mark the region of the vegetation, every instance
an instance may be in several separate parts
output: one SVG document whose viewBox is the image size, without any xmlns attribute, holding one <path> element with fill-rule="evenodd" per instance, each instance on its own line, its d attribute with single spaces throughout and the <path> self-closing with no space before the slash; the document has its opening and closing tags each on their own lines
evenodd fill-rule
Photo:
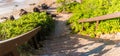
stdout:
<svg viewBox="0 0 120 56">
<path fill-rule="evenodd" d="M 74 12 L 75 7 L 80 4 L 77 2 L 71 2 L 73 3 L 69 3 L 61 6 L 57 8 L 57 12 Z"/>
<path fill-rule="evenodd" d="M 90 37 L 100 36 L 102 34 L 107 34 L 120 32 L 120 18 L 116 18 L 108 20 L 100 21 L 99 26 L 98 24 L 98 29 L 95 30 L 95 22 L 87 23 L 89 22 L 84 23 L 83 26 L 83 30 L 82 28 L 82 24 L 77 21 L 80 19 L 85 19 L 92 18 L 98 16 L 109 14 L 116 12 L 119 12 L 120 11 L 119 6 L 120 8 L 120 1 L 118 0 L 98 0 L 94 1 L 96 0 L 92 0 L 86 1 L 88 0 L 83 0 L 82 3 L 72 2 L 73 3 L 68 3 L 68 4 L 63 7 L 65 7 L 67 12 L 73 12 L 73 14 L 71 18 L 69 19 L 67 23 L 71 25 L 71 28 L 74 33 L 79 33 L 83 35 L 92 36 Z M 63 9 L 58 10 L 61 12 Z M 74 6 L 71 5 L 75 4 L 74 5 Z"/>
<path fill-rule="evenodd" d="M 60 5 L 57 9 L 57 12 L 72 12 L 74 9 L 79 3 L 78 2 L 74 2 L 71 0 L 57 0 L 57 1 L 61 6 Z"/>
<path fill-rule="evenodd" d="M 47 32 L 46 32 L 48 35 L 49 32 L 50 31 L 54 28 L 51 27 L 54 27 L 54 21 L 50 15 L 48 15 L 44 12 L 40 13 L 32 13 L 25 15 L 24 15 L 18 19 L 13 21 L 9 20 L 8 20 L 5 22 L 0 24 L 0 36 L 1 36 L 0 40 L 4 40 L 7 39 L 12 38 L 19 35 L 27 32 L 39 26 L 43 27 L 42 28 L 43 33 L 44 32 L 47 31 L 49 31 Z"/>
</svg>

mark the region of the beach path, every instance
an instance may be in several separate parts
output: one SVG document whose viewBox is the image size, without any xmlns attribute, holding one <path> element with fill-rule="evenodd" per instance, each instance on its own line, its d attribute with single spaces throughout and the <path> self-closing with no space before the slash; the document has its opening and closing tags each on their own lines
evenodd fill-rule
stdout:
<svg viewBox="0 0 120 56">
<path fill-rule="evenodd" d="M 71 15 L 71 14 L 60 13 L 60 15 L 59 13 L 55 19 L 54 17 L 55 21 L 55 29 L 51 35 L 47 37 L 49 37 L 52 39 L 44 41 L 43 44 L 44 42 L 43 46 L 45 47 L 41 48 L 39 49 L 41 50 L 36 50 L 34 54 L 31 56 L 100 56 L 104 55 L 107 56 L 106 54 L 110 52 L 112 49 L 116 47 L 116 43 L 114 43 L 114 42 L 110 40 L 106 40 L 104 41 L 101 39 L 92 39 L 86 36 L 84 36 L 76 34 L 71 34 L 69 28 L 69 27 L 70 26 L 66 25 L 66 21 L 68 20 Z M 50 9 L 46 10 L 52 13 L 55 13 L 56 11 L 56 9 L 57 5 L 52 5 Z"/>
<path fill-rule="evenodd" d="M 119 49 L 120 44 L 117 44 L 110 40 L 105 40 L 105 41 L 101 39 L 92 39 L 86 36 L 84 36 L 76 34 L 71 34 L 71 30 L 69 30 L 69 26 L 67 25 L 66 24 L 67 20 L 69 19 L 72 14 L 68 13 L 60 13 L 57 15 L 58 16 L 54 18 L 55 22 L 55 28 L 53 32 L 52 32 L 50 36 L 46 36 L 51 39 L 47 40 L 46 39 L 43 43 L 43 48 L 41 48 L 37 50 L 35 50 L 33 54 L 30 56 L 117 56 L 115 55 L 120 56 L 119 54 L 120 52 L 119 53 L 120 47 Z M 47 3 L 45 4 L 50 5 L 50 8 L 46 11 L 53 13 L 51 14 L 56 14 L 56 9 L 58 6 L 55 2 L 57 1 L 55 0 L 37 0 L 35 1 L 39 1 L 38 4 Z M 27 8 L 25 5 L 26 8 L 23 8 L 28 11 L 32 11 L 32 8 L 35 6 L 29 6 L 28 4 Z M 16 9 L 16 11 L 13 11 L 17 13 L 12 13 L 14 15 L 18 15 L 17 12 L 18 14 L 19 10 Z M 3 15 L 8 15 L 8 16 L 12 14 L 10 13 L 12 12 L 5 14 Z M 28 2 L 34 1 L 35 0 L 32 0 Z M 25 0 L 27 1 L 29 0 Z M 2 14 L 1 16 L 3 16 Z"/>
</svg>

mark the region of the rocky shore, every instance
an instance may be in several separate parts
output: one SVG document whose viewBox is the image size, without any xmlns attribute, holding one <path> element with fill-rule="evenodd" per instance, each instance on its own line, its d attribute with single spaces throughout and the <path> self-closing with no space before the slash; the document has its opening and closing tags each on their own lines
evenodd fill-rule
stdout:
<svg viewBox="0 0 120 56">
<path fill-rule="evenodd" d="M 37 5 L 41 5 L 38 3 L 42 2 L 38 0 L 32 1 L 34 0 L 27 0 L 23 1 L 11 0 L 7 2 L 7 0 L 6 1 L 7 4 L 1 5 L 3 7 L 0 7 L 0 13 L 1 11 L 0 16 L 0 18 L 2 17 L 9 17 L 10 15 L 14 15 L 14 16 L 16 19 L 19 18 L 20 9 L 24 9 L 29 12 L 32 12 L 33 7 L 37 6 Z M 29 5 L 32 4 L 34 3 L 36 5 L 31 6 Z M 6 20 L 2 20 L 0 19 L 0 22 L 2 22 Z M 18 2 L 15 2 L 16 1 Z M 23 2 L 25 3 L 22 3 Z"/>
</svg>

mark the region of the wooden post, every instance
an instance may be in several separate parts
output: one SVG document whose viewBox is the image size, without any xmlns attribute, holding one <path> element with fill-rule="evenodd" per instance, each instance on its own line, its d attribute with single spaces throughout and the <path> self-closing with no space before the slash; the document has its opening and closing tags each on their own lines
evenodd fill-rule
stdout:
<svg viewBox="0 0 120 56">
<path fill-rule="evenodd" d="M 96 21 L 96 30 L 97 30 L 99 23 L 99 21 Z"/>
<path fill-rule="evenodd" d="M 83 29 L 84 27 L 83 23 L 84 24 L 82 21 L 82 30 L 85 30 Z"/>
</svg>

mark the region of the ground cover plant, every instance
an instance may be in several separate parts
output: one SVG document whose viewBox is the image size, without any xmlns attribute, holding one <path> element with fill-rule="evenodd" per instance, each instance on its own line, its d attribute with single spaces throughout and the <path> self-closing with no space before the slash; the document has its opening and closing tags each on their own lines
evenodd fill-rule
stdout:
<svg viewBox="0 0 120 56">
<path fill-rule="evenodd" d="M 67 23 L 70 24 L 70 28 L 71 28 L 73 33 L 78 33 L 84 35 L 90 36 L 93 37 L 100 36 L 102 34 L 108 34 L 120 32 L 120 18 L 116 18 L 108 20 L 100 21 L 99 26 L 98 24 L 98 29 L 95 29 L 96 25 L 95 26 L 95 22 L 91 22 L 91 23 L 88 22 L 84 23 L 83 30 L 82 27 L 82 23 L 79 23 L 78 20 L 83 19 L 87 19 L 95 17 L 104 15 L 113 13 L 118 12 L 120 12 L 120 7 L 119 9 L 120 5 L 120 1 L 118 0 L 88 0 L 90 1 L 86 0 L 82 0 L 82 3 L 75 2 L 67 3 L 66 6 L 63 7 L 67 8 L 65 10 L 68 12 L 72 12 L 73 14 L 70 18 Z M 61 12 L 63 10 L 62 8 L 61 11 L 59 10 Z M 74 4 L 74 6 L 70 6 L 72 5 Z M 61 5 L 60 9 L 62 7 Z"/>
<path fill-rule="evenodd" d="M 0 37 L 1 35 L 0 40 L 3 40 L 15 37 L 19 35 L 27 32 L 39 26 L 41 26 L 43 32 L 44 30 L 46 33 L 47 34 L 53 29 L 54 25 L 54 21 L 51 16 L 46 14 L 46 12 L 39 13 L 33 12 L 35 13 L 30 13 L 26 15 L 21 16 L 19 19 L 13 21 L 9 20 L 8 20 L 5 22 L 0 24 Z"/>
</svg>

